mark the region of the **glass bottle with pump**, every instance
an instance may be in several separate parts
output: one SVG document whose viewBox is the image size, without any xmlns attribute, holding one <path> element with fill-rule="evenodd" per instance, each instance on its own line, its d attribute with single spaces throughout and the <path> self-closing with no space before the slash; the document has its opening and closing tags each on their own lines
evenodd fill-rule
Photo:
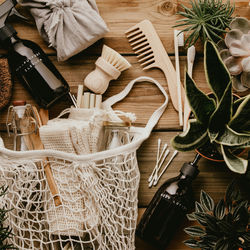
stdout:
<svg viewBox="0 0 250 250">
<path fill-rule="evenodd" d="M 157 191 L 145 212 L 137 227 L 136 231 L 136 235 L 143 240 L 159 248 L 160 249 L 164 249 L 173 237 L 176 231 L 181 224 L 184 220 L 186 215 L 194 206 L 194 201 L 191 183 L 197 175 L 198 175 L 199 171 L 196 164 L 201 157 L 197 154 L 193 162 L 189 163 L 184 163 L 180 171 L 179 175 L 166 181 Z"/>
<path fill-rule="evenodd" d="M 20 39 L 17 35 L 17 33 L 12 26 L 6 24 L 4 27 L 0 28 L 0 38 L 1 44 L 4 48 L 8 50 L 8 59 L 11 70 L 17 77 L 20 82 L 26 87 L 41 107 L 47 108 L 53 104 L 57 100 L 63 96 L 69 93 L 69 85 L 62 76 L 40 47 L 32 41 Z"/>
</svg>

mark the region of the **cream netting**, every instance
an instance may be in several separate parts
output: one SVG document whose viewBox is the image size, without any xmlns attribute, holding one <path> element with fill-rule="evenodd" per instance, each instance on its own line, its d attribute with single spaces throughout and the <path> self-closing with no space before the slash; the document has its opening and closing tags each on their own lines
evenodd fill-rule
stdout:
<svg viewBox="0 0 250 250">
<path fill-rule="evenodd" d="M 139 182 L 139 173 L 136 155 L 136 151 L 143 141 L 147 139 L 166 108 L 168 101 L 168 97 L 162 86 L 152 78 L 140 77 L 130 82 L 122 92 L 110 98 L 103 103 L 103 110 L 112 111 L 111 106 L 125 97 L 130 91 L 136 82 L 147 82 L 154 83 L 161 91 L 165 98 L 164 104 L 155 111 L 150 118 L 145 128 L 131 127 L 129 131 L 129 142 L 125 145 L 110 150 L 93 153 L 88 152 L 87 145 L 90 141 L 88 136 L 79 137 L 84 132 L 88 133 L 89 126 L 80 125 L 74 127 L 74 131 L 69 133 L 65 130 L 61 129 L 61 137 L 52 139 L 50 135 L 54 135 L 56 131 L 44 130 L 42 134 L 47 141 L 45 146 L 46 150 L 19 152 L 14 152 L 0 147 L 0 185 L 9 186 L 7 195 L 1 198 L 0 205 L 10 209 L 6 222 L 12 229 L 14 235 L 10 241 L 19 249 L 43 249 L 62 250 L 95 249 L 130 250 L 134 249 L 134 238 L 137 216 L 137 197 Z M 44 170 L 47 163 L 49 163 L 58 189 L 62 205 L 56 207 L 48 185 Z M 61 144 L 62 141 L 68 145 L 66 150 Z M 78 139 L 68 140 L 73 137 Z M 54 145 L 52 151 L 50 145 Z M 92 148 L 92 152 L 96 149 Z"/>
<path fill-rule="evenodd" d="M 12 158 L 12 164 L 7 160 L 1 160 L 1 185 L 9 186 L 8 193 L 0 202 L 10 209 L 6 223 L 12 228 L 14 235 L 11 241 L 18 249 L 63 249 L 66 245 L 72 249 L 134 249 L 134 231 L 136 226 L 137 212 L 137 194 L 139 182 L 139 173 L 136 158 L 136 152 L 122 154 L 122 162 L 120 157 L 107 158 L 97 162 L 92 161 L 85 165 L 79 161 L 67 161 L 57 158 L 50 158 L 49 162 L 56 182 L 58 186 L 59 192 L 62 202 L 61 206 L 55 207 L 45 176 L 43 167 L 46 163 L 43 159 L 16 161 Z"/>
</svg>

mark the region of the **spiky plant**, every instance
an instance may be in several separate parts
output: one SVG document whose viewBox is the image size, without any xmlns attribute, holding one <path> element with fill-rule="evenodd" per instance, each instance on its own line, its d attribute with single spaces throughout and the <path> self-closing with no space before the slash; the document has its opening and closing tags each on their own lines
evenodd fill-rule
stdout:
<svg viewBox="0 0 250 250">
<path fill-rule="evenodd" d="M 229 25 L 232 19 L 232 15 L 234 11 L 234 6 L 231 6 L 229 0 L 225 3 L 222 2 L 222 0 L 196 0 L 190 1 L 191 5 L 191 8 L 181 5 L 184 10 L 176 13 L 184 17 L 184 19 L 178 20 L 177 23 L 179 23 L 173 27 L 189 26 L 180 32 L 187 32 L 187 37 L 185 40 L 185 46 L 189 47 L 196 43 L 199 37 L 203 42 L 208 39 L 216 42 L 221 39 L 221 35 L 226 32 L 225 30 Z"/>
<path fill-rule="evenodd" d="M 7 217 L 6 217 L 9 210 L 3 207 L 1 208 L 0 209 L 0 249 L 3 250 L 11 249 L 15 249 L 12 244 L 8 244 L 6 240 L 9 238 L 13 236 L 12 231 L 9 225 L 7 226 L 4 225 L 4 221 L 5 221 Z M 7 194 L 8 187 L 6 187 L 2 186 L 1 188 L 0 186 L 0 198 Z"/>
<path fill-rule="evenodd" d="M 221 154 L 230 170 L 243 174 L 246 172 L 248 165 L 248 160 L 243 157 L 238 155 L 235 150 L 250 148 L 250 94 L 235 101 L 233 100 L 232 91 L 232 82 L 230 74 L 224 64 L 214 43 L 207 41 L 204 47 L 204 65 L 207 82 L 214 94 L 214 98 L 209 97 L 198 88 L 193 80 L 186 72 L 185 85 L 186 93 L 189 103 L 195 118 L 189 120 L 187 130 L 183 133 L 176 136 L 172 139 L 171 143 L 174 148 L 180 151 L 187 151 L 196 149 L 208 144 L 214 146 Z"/>
<path fill-rule="evenodd" d="M 187 216 L 189 220 L 198 222 L 200 226 L 192 226 L 184 229 L 185 232 L 193 238 L 183 241 L 188 246 L 192 248 L 200 248 L 203 250 L 227 250 L 250 249 L 250 232 L 249 230 L 250 210 L 249 201 L 240 199 L 239 191 L 235 187 L 234 182 L 229 186 L 226 193 L 225 198 L 220 200 L 216 205 L 211 197 L 205 192 L 201 190 L 200 201 L 195 203 L 195 210 L 192 214 L 188 214 Z"/>
</svg>

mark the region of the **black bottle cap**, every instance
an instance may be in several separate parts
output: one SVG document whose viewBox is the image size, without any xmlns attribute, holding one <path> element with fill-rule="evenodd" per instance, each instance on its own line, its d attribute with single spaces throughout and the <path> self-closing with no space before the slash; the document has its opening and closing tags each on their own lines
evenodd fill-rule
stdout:
<svg viewBox="0 0 250 250">
<path fill-rule="evenodd" d="M 193 165 L 190 163 L 186 163 L 188 162 L 184 163 L 180 171 L 183 175 L 188 176 L 192 178 L 196 178 L 196 177 L 199 173 L 199 171 L 197 167 L 198 166 Z"/>
<path fill-rule="evenodd" d="M 8 39 L 14 35 L 18 33 L 16 31 L 11 25 L 7 24 L 1 28 L 0 29 L 0 42 L 3 43 Z"/>
</svg>

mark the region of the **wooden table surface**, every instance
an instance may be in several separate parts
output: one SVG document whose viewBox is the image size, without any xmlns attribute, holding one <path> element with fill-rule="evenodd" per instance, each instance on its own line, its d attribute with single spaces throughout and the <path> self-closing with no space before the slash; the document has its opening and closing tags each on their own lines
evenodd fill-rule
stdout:
<svg viewBox="0 0 250 250">
<path fill-rule="evenodd" d="M 174 59 L 173 26 L 178 18 L 175 14 L 179 7 L 180 3 L 188 4 L 187 0 L 182 1 L 172 0 L 97 0 L 97 4 L 101 15 L 108 25 L 110 32 L 101 40 L 83 52 L 65 62 L 57 62 L 55 50 L 47 47 L 47 45 L 40 37 L 35 26 L 21 21 L 14 20 L 13 24 L 21 38 L 31 40 L 39 44 L 44 50 L 68 82 L 72 93 L 76 94 L 78 84 L 83 84 L 83 80 L 88 73 L 94 69 L 94 62 L 100 56 L 102 45 L 106 44 L 125 56 L 132 65 L 130 69 L 121 74 L 118 80 L 111 82 L 110 86 L 104 96 L 104 98 L 111 96 L 119 92 L 133 79 L 139 76 L 149 76 L 154 78 L 159 81 L 167 91 L 167 84 L 163 74 L 159 69 L 152 69 L 148 71 L 143 71 L 128 43 L 124 33 L 128 28 L 144 19 L 148 19 L 152 22 L 162 41 L 173 63 Z M 168 107 L 148 140 L 144 142 L 138 151 L 138 161 L 141 175 L 141 179 L 139 191 L 139 218 L 149 203 L 159 186 L 167 179 L 177 175 L 180 168 L 185 161 L 191 161 L 196 153 L 193 152 L 179 153 L 156 187 L 149 189 L 147 180 L 155 164 L 158 137 L 169 144 L 172 137 L 181 131 L 181 127 L 178 124 L 178 114 L 173 108 L 172 103 L 169 102 Z M 123 101 L 115 106 L 116 109 L 133 112 L 137 115 L 136 126 L 144 126 L 152 113 L 163 101 L 163 97 L 155 86 L 147 84 L 137 84 L 127 98 Z M 199 165 L 200 173 L 193 185 L 196 199 L 199 199 L 199 195 L 201 188 L 206 191 L 217 201 L 222 197 L 227 185 L 235 175 L 227 169 L 224 163 L 218 164 L 201 158 Z M 205 79 L 203 65 L 202 45 L 198 45 L 193 74 L 194 79 L 197 83 L 204 91 L 209 92 Z M 183 225 L 177 233 L 167 249 L 170 250 L 174 249 L 179 250 L 189 249 L 181 242 L 188 237 L 183 231 L 183 227 L 189 224 L 185 221 Z M 12 100 L 19 99 L 26 99 L 28 103 L 35 104 L 33 99 L 20 83 L 15 82 Z M 242 16 L 250 18 L 250 8 L 247 0 L 236 1 L 236 10 L 234 15 Z M 0 112 L 0 129 L 8 147 L 10 147 L 10 139 L 7 138 L 5 130 L 6 109 Z M 50 109 L 50 118 L 55 117 L 58 113 L 70 104 L 66 102 L 62 101 Z M 155 249 L 136 238 L 136 249 L 144 250 Z M 186 51 L 181 49 L 180 63 L 182 76 L 186 63 Z"/>
</svg>

